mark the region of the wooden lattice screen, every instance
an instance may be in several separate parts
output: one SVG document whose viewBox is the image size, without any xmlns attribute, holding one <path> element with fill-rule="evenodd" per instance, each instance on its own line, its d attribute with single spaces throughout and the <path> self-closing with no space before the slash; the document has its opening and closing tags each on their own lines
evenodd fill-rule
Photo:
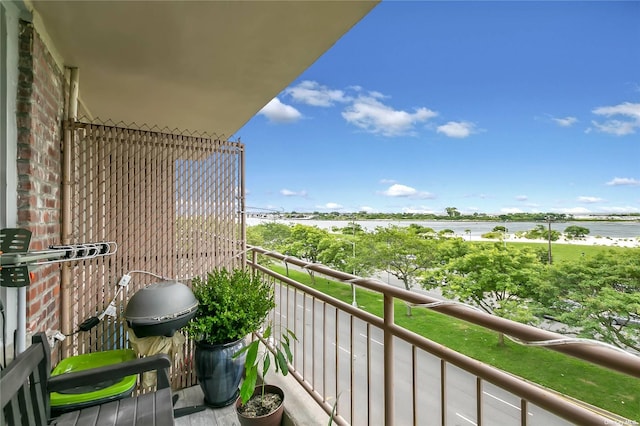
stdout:
<svg viewBox="0 0 640 426">
<path fill-rule="evenodd" d="M 232 267 L 244 263 L 243 219 L 244 193 L 242 184 L 243 144 L 208 137 L 91 123 L 75 123 L 72 162 L 72 240 L 80 242 L 115 241 L 119 250 L 113 255 L 72 266 L 70 330 L 76 330 L 85 319 L 103 312 L 116 293 L 120 277 L 127 272 L 133 277 L 128 289 L 117 297 L 117 320 L 107 317 L 91 331 L 75 334 L 69 346 L 72 354 L 127 347 L 127 337 L 123 315 L 127 300 L 139 289 L 160 279 L 141 271 L 175 279 L 189 286 L 191 278 L 221 266 Z M 194 379 L 190 368 L 191 342 L 186 342 L 183 349 L 183 361 L 174 365 L 174 385 L 179 388 L 192 385 Z"/>
</svg>

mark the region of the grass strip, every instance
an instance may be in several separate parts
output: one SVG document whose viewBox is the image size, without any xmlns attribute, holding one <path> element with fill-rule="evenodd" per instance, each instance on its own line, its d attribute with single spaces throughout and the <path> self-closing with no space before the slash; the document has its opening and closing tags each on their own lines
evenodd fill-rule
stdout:
<svg viewBox="0 0 640 426">
<path fill-rule="evenodd" d="M 422 308 L 412 308 L 412 316 L 407 316 L 406 305 L 398 299 L 395 303 L 395 319 L 397 324 L 418 334 L 468 356 L 548 388 L 632 420 L 640 420 L 640 380 L 548 349 L 523 346 L 505 339 L 505 345 L 499 345 L 498 333 L 464 321 Z M 289 269 L 289 277 L 324 293 L 350 304 L 352 295 L 350 285 L 317 276 L 314 284 L 309 274 Z M 360 308 L 382 318 L 383 307 L 381 294 L 362 289 L 356 289 L 356 299 Z M 272 264 L 271 269 L 281 274 L 285 275 L 285 267 Z"/>
<path fill-rule="evenodd" d="M 565 261 L 577 261 L 586 257 L 592 257 L 599 254 L 613 252 L 623 256 L 625 250 L 633 250 L 634 248 L 614 246 L 596 245 L 584 245 L 572 244 L 552 243 L 552 258 L 554 263 Z M 525 239 L 514 241 L 508 241 L 506 247 L 513 247 L 522 248 L 527 247 L 536 250 L 548 250 L 548 246 L 546 242 L 531 242 Z M 478 241 L 473 244 L 495 244 L 495 242 Z"/>
</svg>

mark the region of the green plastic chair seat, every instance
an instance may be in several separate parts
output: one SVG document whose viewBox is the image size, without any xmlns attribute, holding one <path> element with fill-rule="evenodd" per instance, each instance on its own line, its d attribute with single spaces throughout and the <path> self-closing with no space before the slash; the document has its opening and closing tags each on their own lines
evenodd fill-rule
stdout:
<svg viewBox="0 0 640 426">
<path fill-rule="evenodd" d="M 130 396 L 136 385 L 137 375 L 131 375 L 119 380 L 115 379 L 111 381 L 103 382 L 72 389 L 63 393 L 55 392 L 50 392 L 50 403 L 52 411 L 63 412 L 106 402 Z M 51 376 L 119 363 L 137 358 L 135 351 L 128 349 L 120 349 L 73 356 L 62 360 L 52 371 Z"/>
</svg>

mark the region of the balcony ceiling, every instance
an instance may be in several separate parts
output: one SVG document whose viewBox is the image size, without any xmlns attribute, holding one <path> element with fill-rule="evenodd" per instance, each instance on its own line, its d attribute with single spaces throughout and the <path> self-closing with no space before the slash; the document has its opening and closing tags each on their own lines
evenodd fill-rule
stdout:
<svg viewBox="0 0 640 426">
<path fill-rule="evenodd" d="M 91 116 L 125 122 L 232 135 L 268 102 L 297 77 L 375 6 L 378 2 L 332 1 L 240 1 L 234 2 L 212 1 L 118 1 L 108 2 L 86 1 L 33 1 L 33 5 L 64 65 L 78 67 L 80 71 L 80 100 Z"/>
</svg>

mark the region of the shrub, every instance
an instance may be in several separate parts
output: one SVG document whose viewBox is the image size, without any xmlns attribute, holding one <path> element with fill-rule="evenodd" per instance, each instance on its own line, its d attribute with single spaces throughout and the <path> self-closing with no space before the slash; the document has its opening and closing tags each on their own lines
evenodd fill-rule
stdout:
<svg viewBox="0 0 640 426">
<path fill-rule="evenodd" d="M 186 327 L 186 331 L 193 339 L 211 344 L 223 344 L 238 340 L 259 329 L 263 324 L 268 314 L 275 306 L 274 290 L 272 285 L 264 281 L 261 276 L 239 269 L 229 271 L 223 268 L 209 273 L 205 278 L 197 277 L 193 280 L 192 285 L 193 292 L 199 303 L 198 312 Z"/>
</svg>

